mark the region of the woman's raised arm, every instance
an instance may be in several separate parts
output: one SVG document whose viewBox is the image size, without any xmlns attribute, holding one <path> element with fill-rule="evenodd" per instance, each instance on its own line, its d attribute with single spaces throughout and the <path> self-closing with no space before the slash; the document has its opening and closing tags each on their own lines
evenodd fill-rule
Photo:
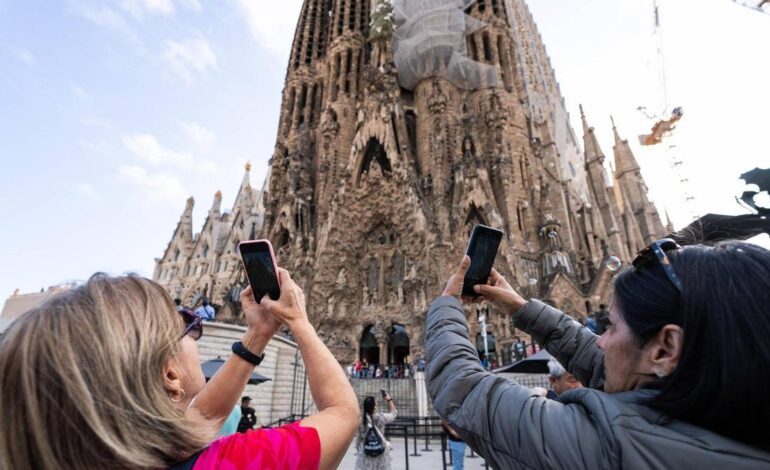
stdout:
<svg viewBox="0 0 770 470">
<path fill-rule="evenodd" d="M 304 362 L 312 395 L 319 412 L 301 421 L 303 426 L 315 428 L 318 432 L 321 444 L 321 456 L 320 469 L 336 468 L 344 456 L 357 429 L 359 416 L 358 403 L 354 392 L 341 366 L 320 339 L 307 317 L 304 293 L 294 282 L 286 270 L 279 269 L 281 285 L 281 296 L 279 302 L 265 297 L 262 301 L 263 306 L 290 329 L 297 343 Z"/>
</svg>

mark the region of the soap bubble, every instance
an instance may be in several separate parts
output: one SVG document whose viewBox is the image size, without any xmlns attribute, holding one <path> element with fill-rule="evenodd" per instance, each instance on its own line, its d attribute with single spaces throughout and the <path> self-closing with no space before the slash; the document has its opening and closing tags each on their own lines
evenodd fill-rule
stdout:
<svg viewBox="0 0 770 470">
<path fill-rule="evenodd" d="M 617 257 L 615 256 L 611 256 L 606 259 L 605 264 L 606 268 L 610 271 L 614 272 L 619 270 L 622 265 L 622 264 L 621 260 Z"/>
</svg>

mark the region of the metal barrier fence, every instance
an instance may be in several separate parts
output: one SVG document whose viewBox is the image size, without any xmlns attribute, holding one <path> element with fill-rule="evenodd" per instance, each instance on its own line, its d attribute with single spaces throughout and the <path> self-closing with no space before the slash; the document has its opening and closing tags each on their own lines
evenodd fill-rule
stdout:
<svg viewBox="0 0 770 470">
<path fill-rule="evenodd" d="M 447 436 L 442 427 L 440 417 L 398 417 L 394 422 L 386 425 L 385 434 L 387 440 L 404 437 L 404 448 L 405 468 L 409 470 L 410 457 L 421 457 L 422 453 L 435 451 L 431 447 L 434 440 L 439 440 L 442 454 L 442 463 L 444 468 L 452 465 L 452 457 L 447 444 Z M 471 449 L 471 455 L 467 458 L 478 458 Z M 485 469 L 489 467 L 485 460 Z M 410 437 L 412 442 L 410 447 L 409 441 Z M 447 460 L 447 453 L 450 454 Z"/>
<path fill-rule="evenodd" d="M 355 366 L 351 366 L 348 370 L 349 377 L 355 379 L 383 379 L 387 378 L 394 379 L 406 379 L 413 378 L 417 368 L 413 365 L 397 365 L 373 364 L 356 371 Z"/>
<path fill-rule="evenodd" d="M 444 468 L 452 466 L 452 456 L 447 443 L 447 436 L 442 427 L 440 418 L 432 416 L 428 417 L 420 417 L 398 416 L 394 422 L 387 424 L 384 432 L 385 438 L 395 445 L 394 439 L 403 439 L 405 466 L 406 470 L 410 469 L 410 457 L 421 457 L 423 453 L 440 450 L 442 454 L 442 463 Z M 304 419 L 308 415 L 290 415 L 267 425 L 262 428 L 271 428 L 278 427 Z M 436 440 L 440 440 L 440 449 L 435 449 L 431 447 Z M 468 458 L 478 458 L 471 448 L 471 454 Z M 489 467 L 485 460 L 485 469 Z"/>
</svg>

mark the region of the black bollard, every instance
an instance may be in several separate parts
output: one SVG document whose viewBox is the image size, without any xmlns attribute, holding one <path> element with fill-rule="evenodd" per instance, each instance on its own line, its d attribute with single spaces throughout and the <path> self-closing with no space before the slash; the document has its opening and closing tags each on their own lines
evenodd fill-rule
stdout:
<svg viewBox="0 0 770 470">
<path fill-rule="evenodd" d="M 418 453 L 417 448 L 417 441 L 416 424 L 416 420 L 412 420 L 413 434 L 413 438 L 414 452 L 410 455 L 417 457 L 422 455 Z"/>
<path fill-rule="evenodd" d="M 430 425 L 427 418 L 425 418 L 424 430 L 425 442 L 425 448 L 421 451 L 428 452 L 432 452 L 432 450 L 429 446 L 429 433 Z"/>
<path fill-rule="evenodd" d="M 445 467 L 452 465 L 451 456 L 451 451 L 450 454 L 450 461 L 448 466 L 446 457 L 447 446 L 447 438 L 446 434 L 442 433 L 441 437 L 442 457 L 442 461 L 443 467 L 441 468 L 447 468 Z"/>
<path fill-rule="evenodd" d="M 405 465 L 406 470 L 409 470 L 409 462 L 408 441 L 408 430 L 407 426 L 403 426 L 403 430 L 405 442 L 404 441 L 405 447 L 405 461 L 406 467 Z"/>
</svg>

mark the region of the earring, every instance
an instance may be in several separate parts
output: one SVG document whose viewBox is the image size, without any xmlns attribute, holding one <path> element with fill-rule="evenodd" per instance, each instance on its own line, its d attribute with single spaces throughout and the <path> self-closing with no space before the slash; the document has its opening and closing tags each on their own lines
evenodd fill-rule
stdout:
<svg viewBox="0 0 770 470">
<path fill-rule="evenodd" d="M 179 399 L 174 399 L 174 398 L 170 396 L 171 401 L 175 403 L 179 403 L 179 402 L 183 401 L 186 396 L 186 394 L 184 390 L 182 389 L 180 389 L 181 397 L 177 398 Z"/>
<path fill-rule="evenodd" d="M 655 369 L 657 370 L 653 370 L 653 372 L 658 378 L 662 378 L 666 376 L 665 375 L 660 369 Z"/>
</svg>

